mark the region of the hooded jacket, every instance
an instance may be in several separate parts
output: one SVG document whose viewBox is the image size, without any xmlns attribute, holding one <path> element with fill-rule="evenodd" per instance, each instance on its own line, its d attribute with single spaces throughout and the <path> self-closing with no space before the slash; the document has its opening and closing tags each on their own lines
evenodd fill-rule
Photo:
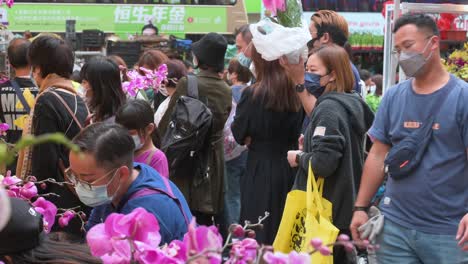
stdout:
<svg viewBox="0 0 468 264">
<path fill-rule="evenodd" d="M 362 172 L 364 160 L 364 152 L 363 145 L 366 133 L 371 126 L 374 118 L 372 111 L 362 99 L 356 94 L 330 92 L 319 97 L 304 136 L 303 154 L 300 158 L 298 170 L 293 189 L 306 190 L 309 161 L 310 161 L 315 177 L 324 177 L 323 197 L 330 201 L 333 205 L 333 224 L 341 230 L 348 229 L 352 216 L 352 212 Z"/>
<path fill-rule="evenodd" d="M 129 214 L 136 208 L 141 207 L 156 217 L 158 221 L 161 235 L 161 244 L 169 243 L 173 240 L 179 239 L 183 239 L 184 234 L 188 231 L 188 227 L 186 221 L 182 212 L 176 201 L 167 195 L 160 193 L 156 193 L 144 196 L 132 198 L 135 193 L 144 189 L 153 188 L 169 191 L 162 178 L 157 171 L 145 164 L 139 163 L 134 163 L 134 168 L 140 171 L 137 178 L 132 182 L 127 191 L 120 201 L 116 208 L 110 203 L 95 207 L 92 211 L 85 229 L 89 230 L 97 224 L 104 222 L 111 213 Z M 168 182 L 174 196 L 178 199 L 188 221 L 191 221 L 192 216 L 187 203 L 183 195 L 173 182 Z"/>
</svg>

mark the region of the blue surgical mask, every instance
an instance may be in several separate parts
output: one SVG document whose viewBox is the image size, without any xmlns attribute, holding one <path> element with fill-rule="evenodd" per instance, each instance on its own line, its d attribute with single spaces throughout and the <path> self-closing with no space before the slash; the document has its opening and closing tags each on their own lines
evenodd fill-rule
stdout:
<svg viewBox="0 0 468 264">
<path fill-rule="evenodd" d="M 318 98 L 322 95 L 325 89 L 325 86 L 321 86 L 320 81 L 323 76 L 314 73 L 306 72 L 305 75 L 305 87 L 309 93 Z"/>
<path fill-rule="evenodd" d="M 237 56 L 237 59 L 241 65 L 247 68 L 249 68 L 252 62 L 252 60 L 245 55 L 244 52 L 240 52 Z"/>
<path fill-rule="evenodd" d="M 91 186 L 91 189 L 85 184 L 81 182 L 77 182 L 75 186 L 75 190 L 81 202 L 90 207 L 95 207 L 111 202 L 114 196 L 109 196 L 107 189 L 108 185 L 111 183 L 115 176 L 118 171 L 116 171 L 109 182 L 104 185 L 95 186 Z"/>
</svg>

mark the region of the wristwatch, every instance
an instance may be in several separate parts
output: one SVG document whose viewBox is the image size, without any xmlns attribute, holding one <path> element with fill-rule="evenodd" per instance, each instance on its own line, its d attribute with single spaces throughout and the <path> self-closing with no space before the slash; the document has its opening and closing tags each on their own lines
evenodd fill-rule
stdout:
<svg viewBox="0 0 468 264">
<path fill-rule="evenodd" d="M 304 153 L 305 152 L 300 151 L 302 152 L 297 153 L 296 155 L 296 159 L 295 160 L 298 165 L 299 163 L 301 158 Z"/>
<path fill-rule="evenodd" d="M 305 85 L 303 84 L 298 84 L 295 86 L 296 92 L 300 93 L 304 91 L 305 87 Z"/>
</svg>

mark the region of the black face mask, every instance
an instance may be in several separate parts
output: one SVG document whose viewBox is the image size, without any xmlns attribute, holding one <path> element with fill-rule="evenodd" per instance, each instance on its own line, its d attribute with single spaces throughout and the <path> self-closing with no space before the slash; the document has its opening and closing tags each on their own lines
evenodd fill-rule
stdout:
<svg viewBox="0 0 468 264">
<path fill-rule="evenodd" d="M 325 89 L 325 86 L 320 86 L 320 81 L 322 77 L 326 76 L 327 75 L 322 76 L 314 73 L 306 72 L 305 77 L 305 87 L 309 93 L 313 95 L 314 97 L 319 98 L 323 93 Z"/>
</svg>

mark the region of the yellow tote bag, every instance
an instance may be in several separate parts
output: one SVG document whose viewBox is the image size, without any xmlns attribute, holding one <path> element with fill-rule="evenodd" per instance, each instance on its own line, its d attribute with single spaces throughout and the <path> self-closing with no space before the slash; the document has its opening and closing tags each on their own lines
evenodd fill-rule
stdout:
<svg viewBox="0 0 468 264">
<path fill-rule="evenodd" d="M 287 253 L 293 250 L 300 252 L 308 252 L 313 250 L 309 243 L 314 238 L 320 238 L 324 244 L 334 243 L 338 235 L 339 231 L 331 222 L 332 210 L 332 204 L 327 200 L 322 197 L 324 179 L 320 178 L 317 183 L 311 168 L 309 164 L 309 170 L 307 184 L 307 191 L 295 190 L 288 193 L 281 223 L 277 235 L 273 244 L 275 251 Z M 312 263 L 317 264 L 333 264 L 333 256 L 323 256 L 318 253 L 311 256 Z"/>
</svg>

